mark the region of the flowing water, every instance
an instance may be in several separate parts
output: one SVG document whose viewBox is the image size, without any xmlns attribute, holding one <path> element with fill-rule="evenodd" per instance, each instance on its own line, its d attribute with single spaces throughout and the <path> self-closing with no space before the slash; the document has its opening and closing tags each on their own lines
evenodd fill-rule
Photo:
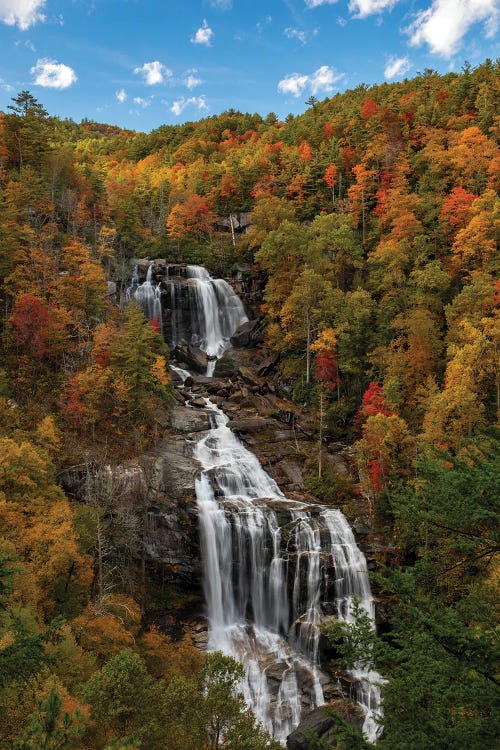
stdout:
<svg viewBox="0 0 500 750">
<path fill-rule="evenodd" d="M 155 319 L 162 330 L 162 315 L 161 292 L 160 284 L 153 284 L 153 263 L 151 263 L 148 268 L 146 279 L 141 285 L 139 279 L 137 265 L 134 269 L 131 285 L 127 291 L 127 300 L 134 298 L 145 314 L 150 321 Z"/>
<path fill-rule="evenodd" d="M 194 452 L 203 469 L 196 485 L 204 576 L 203 581 L 209 624 L 209 648 L 232 655 L 244 664 L 246 676 L 241 688 L 247 702 L 263 725 L 282 743 L 308 710 L 325 703 L 323 688 L 330 682 L 319 667 L 320 625 L 326 614 L 333 614 L 342 621 L 353 622 L 352 605 L 355 596 L 373 621 L 374 610 L 365 558 L 357 546 L 350 526 L 340 510 L 304 504 L 287 499 L 253 454 L 248 451 L 227 426 L 228 418 L 207 399 L 213 428 L 196 444 Z M 204 350 L 211 359 L 206 375 L 212 375 L 217 358 L 223 354 L 235 329 L 247 320 L 241 300 L 224 280 L 213 279 L 202 266 L 167 266 L 163 280 L 154 283 L 154 266 L 150 264 L 145 281 L 141 285 L 136 267 L 127 298 L 136 300 L 150 320 L 156 318 L 169 345 L 190 344 Z M 350 671 L 353 698 L 365 713 L 363 732 L 374 743 L 382 730 L 376 718 L 381 716 L 381 676 L 355 664 Z M 187 370 L 171 365 L 183 382 L 190 374 Z"/>
<path fill-rule="evenodd" d="M 351 605 L 354 596 L 358 597 L 363 608 L 373 617 L 373 606 L 365 559 L 355 542 L 351 529 L 341 511 L 298 503 L 285 498 L 272 478 L 263 470 L 256 457 L 247 450 L 227 426 L 228 419 L 221 410 L 207 400 L 213 427 L 196 445 L 194 455 L 204 468 L 197 484 L 205 592 L 209 623 L 209 648 L 231 654 L 245 665 L 246 676 L 242 688 L 245 699 L 263 725 L 282 742 L 299 723 L 304 710 L 324 704 L 323 686 L 329 681 L 319 668 L 319 625 L 323 618 L 322 605 L 329 594 L 329 579 L 334 582 L 335 615 L 340 619 L 352 622 Z M 353 696 L 365 712 L 364 733 L 373 742 L 381 730 L 375 719 L 380 710 L 379 675 L 352 668 Z"/>
<path fill-rule="evenodd" d="M 229 284 L 222 279 L 213 279 L 204 267 L 192 265 L 187 265 L 188 288 L 190 301 L 191 343 L 206 352 L 209 357 L 216 358 L 220 357 L 229 343 L 229 339 L 239 325 L 248 320 L 243 308 L 241 301 Z M 180 283 L 171 280 L 172 289 L 178 288 Z M 173 339 L 178 338 L 180 331 L 173 329 Z"/>
<path fill-rule="evenodd" d="M 374 620 L 375 612 L 365 557 L 357 545 L 351 528 L 345 516 L 338 509 L 329 509 L 323 514 L 330 534 L 331 551 L 335 568 L 335 601 L 338 619 L 353 624 L 352 606 L 354 598 L 358 600 L 362 608 L 370 617 L 375 630 Z M 353 666 L 349 671 L 354 681 L 352 692 L 352 696 L 361 707 L 365 715 L 363 730 L 367 739 L 373 743 L 382 732 L 382 725 L 376 720 L 382 716 L 381 703 L 382 699 L 381 686 L 383 680 L 379 674 L 358 664 Z"/>
<path fill-rule="evenodd" d="M 187 344 L 197 347 L 206 353 L 210 359 L 207 372 L 207 376 L 212 376 L 217 358 L 220 358 L 229 344 L 230 337 L 240 325 L 248 320 L 241 301 L 229 284 L 224 279 L 213 279 L 204 267 L 195 265 L 179 266 L 167 265 L 163 276 L 158 283 L 153 283 L 154 265 L 152 262 L 148 268 L 146 280 L 140 284 L 137 265 L 127 295 L 128 300 L 134 298 L 150 321 L 155 317 L 159 322 L 165 339 L 172 349 L 181 344 Z"/>
</svg>

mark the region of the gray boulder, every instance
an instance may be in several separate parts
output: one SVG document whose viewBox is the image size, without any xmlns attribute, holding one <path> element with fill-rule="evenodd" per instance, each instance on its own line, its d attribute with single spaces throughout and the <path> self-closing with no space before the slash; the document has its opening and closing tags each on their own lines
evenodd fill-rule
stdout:
<svg viewBox="0 0 500 750">
<path fill-rule="evenodd" d="M 197 409 L 179 405 L 174 408 L 171 417 L 171 425 L 174 430 L 180 433 L 190 433 L 204 431 L 210 429 L 209 413 Z"/>
<path fill-rule="evenodd" d="M 177 360 L 187 366 L 188 370 L 194 370 L 202 374 L 205 374 L 209 360 L 205 352 L 191 345 L 179 345 L 174 350 L 173 355 Z"/>
<path fill-rule="evenodd" d="M 313 732 L 320 737 L 324 737 L 329 734 L 335 725 L 335 721 L 330 712 L 326 707 L 321 707 L 310 711 L 299 725 L 287 738 L 287 750 L 307 750 L 310 746 L 307 736 L 303 736 L 308 732 Z"/>
<path fill-rule="evenodd" d="M 239 326 L 233 334 L 230 339 L 232 345 L 239 348 L 249 346 L 253 339 L 252 336 L 256 330 L 259 324 L 259 318 L 254 320 L 248 321 Z"/>
</svg>

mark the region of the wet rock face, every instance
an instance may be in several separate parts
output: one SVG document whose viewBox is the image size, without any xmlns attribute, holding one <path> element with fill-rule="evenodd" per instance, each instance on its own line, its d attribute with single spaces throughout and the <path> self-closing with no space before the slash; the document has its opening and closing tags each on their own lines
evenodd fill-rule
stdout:
<svg viewBox="0 0 500 750">
<path fill-rule="evenodd" d="M 191 345 L 178 345 L 173 352 L 175 359 L 190 370 L 193 370 L 198 373 L 203 374 L 206 372 L 209 359 L 208 358 L 205 352 Z"/>
<path fill-rule="evenodd" d="M 161 441 L 153 454 L 149 457 L 152 462 L 149 490 L 154 498 L 158 497 L 162 500 L 171 500 L 177 502 L 194 503 L 196 477 L 199 472 L 199 464 L 186 450 L 184 438 L 172 436 Z M 182 413 L 177 417 L 185 422 L 183 432 L 190 433 L 207 429 L 208 421 L 207 415 L 191 409 L 185 409 L 181 407 Z M 185 429 L 189 418 L 189 426 L 196 429 Z"/>
<path fill-rule="evenodd" d="M 164 260 L 147 261 L 147 271 L 144 279 L 145 263 L 136 263 L 130 286 L 127 290 L 127 299 L 136 299 L 150 321 L 154 318 L 161 322 L 162 335 L 172 350 L 179 348 L 175 357 L 190 368 L 201 373 L 206 369 L 206 354 L 211 358 L 219 357 L 227 345 L 230 337 L 238 327 L 248 319 L 242 301 L 229 282 L 221 278 L 212 278 L 208 270 L 202 266 L 189 264 L 183 265 L 169 264 Z"/>
<path fill-rule="evenodd" d="M 146 564 L 154 566 L 167 566 L 169 582 L 193 585 L 201 577 L 195 493 L 195 483 L 199 470 L 198 462 L 191 456 L 183 436 L 171 435 L 160 442 L 155 449 L 140 457 L 133 467 L 136 475 L 133 482 L 124 482 L 120 502 L 127 504 L 146 519 L 142 540 L 146 557 Z M 207 420 L 198 412 L 193 409 L 185 409 L 193 418 L 189 425 L 198 429 L 206 429 Z M 113 467 L 113 474 L 119 479 L 130 474 L 131 468 L 129 464 Z M 187 421 L 181 406 L 178 420 L 186 427 Z"/>
<path fill-rule="evenodd" d="M 270 697 L 271 707 L 277 702 L 282 684 L 290 670 L 290 663 L 286 661 L 274 661 L 266 667 L 265 663 L 261 665 L 265 674 Z M 305 666 L 296 665 L 294 671 L 301 696 L 302 711 L 306 718 L 311 709 L 314 699 L 314 684 L 310 669 Z M 330 699 L 334 697 L 339 698 L 341 693 L 332 680 L 326 673 L 322 673 L 319 678 L 324 695 L 326 699 Z"/>
</svg>

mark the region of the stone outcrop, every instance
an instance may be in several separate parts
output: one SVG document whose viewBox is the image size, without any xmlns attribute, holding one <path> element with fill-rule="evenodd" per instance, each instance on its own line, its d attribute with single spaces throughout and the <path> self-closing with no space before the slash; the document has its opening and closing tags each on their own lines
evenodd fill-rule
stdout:
<svg viewBox="0 0 500 750">
<path fill-rule="evenodd" d="M 313 733 L 326 742 L 330 742 L 334 748 L 337 744 L 335 740 L 338 724 L 333 713 L 339 714 L 344 721 L 353 725 L 362 725 L 361 713 L 358 707 L 345 702 L 343 698 L 337 698 L 328 705 L 314 709 L 306 716 L 295 730 L 287 737 L 287 750 L 308 750 L 310 743 L 307 736 L 308 733 Z"/>
<path fill-rule="evenodd" d="M 251 212 L 236 212 L 226 216 L 220 216 L 216 218 L 216 226 L 219 231 L 224 231 L 233 232 L 238 234 L 242 234 L 250 232 L 252 228 L 251 219 Z"/>
<path fill-rule="evenodd" d="M 275 424 L 274 420 L 259 416 L 250 416 L 241 418 L 231 419 L 227 426 L 239 435 L 250 433 L 259 433 L 266 430 L 275 428 Z"/>
<path fill-rule="evenodd" d="M 173 435 L 166 438 L 152 451 L 141 457 L 138 463 L 141 470 L 145 497 L 143 501 L 147 508 L 146 549 L 150 563 L 166 565 L 170 568 L 170 579 L 179 583 L 192 585 L 194 575 L 198 580 L 201 576 L 197 524 L 197 510 L 195 496 L 195 481 L 199 471 L 199 465 L 186 449 L 186 442 L 184 437 Z M 201 421 L 204 415 L 194 409 L 180 408 L 191 413 L 199 420 L 193 426 L 202 429 Z M 132 496 L 130 502 L 138 500 Z M 180 413 L 177 418 L 182 420 Z"/>
<path fill-rule="evenodd" d="M 198 402 L 192 401 L 193 397 L 208 396 L 226 413 L 230 420 L 228 425 L 242 440 L 259 459 L 265 468 L 277 482 L 285 494 L 296 493 L 303 496 L 305 489 L 304 464 L 316 450 L 316 425 L 313 417 L 293 402 L 277 394 L 271 375 L 277 364 L 277 356 L 263 354 L 260 349 L 230 347 L 216 365 L 213 378 L 197 375 L 187 379 L 179 392 L 195 406 Z M 347 447 L 340 443 L 324 450 L 323 463 L 337 474 L 347 478 L 351 475 L 352 458 Z M 173 424 L 179 431 L 194 432 L 197 428 L 190 426 L 194 416 L 187 414 L 188 423 L 184 431 L 181 422 L 186 412 L 181 409 L 178 417 L 173 414 Z"/>
<path fill-rule="evenodd" d="M 202 374 L 206 373 L 208 362 L 208 358 L 205 352 L 191 345 L 179 345 L 174 349 L 173 354 L 176 360 L 189 369 Z"/>
<path fill-rule="evenodd" d="M 195 408 L 179 405 L 172 410 L 171 421 L 171 426 L 175 431 L 186 434 L 208 430 L 210 426 L 209 421 L 209 416 L 207 412 L 202 412 Z"/>
<path fill-rule="evenodd" d="M 238 348 L 247 347 L 251 344 L 255 344 L 258 339 L 262 337 L 262 333 L 258 330 L 261 326 L 261 321 L 258 319 L 254 319 L 246 322 L 239 326 L 233 334 L 230 339 L 232 345 Z"/>
</svg>

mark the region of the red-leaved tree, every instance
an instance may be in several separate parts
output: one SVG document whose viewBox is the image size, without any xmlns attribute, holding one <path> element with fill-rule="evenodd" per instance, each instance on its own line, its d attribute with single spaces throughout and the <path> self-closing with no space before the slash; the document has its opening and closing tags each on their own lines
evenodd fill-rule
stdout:
<svg viewBox="0 0 500 750">
<path fill-rule="evenodd" d="M 326 388 L 327 391 L 333 391 L 340 382 L 337 363 L 335 358 L 334 351 L 320 351 L 317 356 L 315 370 L 315 380 Z"/>
<path fill-rule="evenodd" d="M 49 356 L 53 356 L 65 347 L 67 336 L 67 331 L 63 314 L 51 305 L 30 293 L 26 293 L 15 302 L 10 320 L 10 325 L 17 345 L 22 348 L 30 355 L 36 359 L 41 360 Z"/>
<path fill-rule="evenodd" d="M 372 381 L 362 396 L 362 403 L 356 414 L 354 419 L 355 431 L 359 433 L 365 421 L 371 416 L 378 414 L 382 414 L 385 416 L 391 416 L 395 413 L 390 408 L 386 402 L 382 387 L 377 384 L 376 381 Z"/>
</svg>

